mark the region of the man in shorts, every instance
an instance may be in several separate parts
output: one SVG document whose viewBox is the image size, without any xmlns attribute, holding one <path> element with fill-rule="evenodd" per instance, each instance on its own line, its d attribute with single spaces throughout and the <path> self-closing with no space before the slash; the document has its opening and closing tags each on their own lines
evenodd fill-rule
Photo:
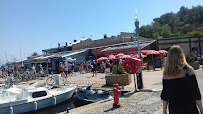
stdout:
<svg viewBox="0 0 203 114">
<path fill-rule="evenodd" d="M 96 76 L 97 64 L 94 59 L 93 62 L 91 66 L 92 66 L 93 76 L 92 77 Z"/>
</svg>

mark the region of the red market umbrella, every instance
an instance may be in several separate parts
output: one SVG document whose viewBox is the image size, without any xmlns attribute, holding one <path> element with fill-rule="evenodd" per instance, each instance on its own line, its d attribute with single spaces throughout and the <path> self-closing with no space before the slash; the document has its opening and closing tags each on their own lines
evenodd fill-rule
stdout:
<svg viewBox="0 0 203 114">
<path fill-rule="evenodd" d="M 137 54 L 132 56 L 134 58 L 139 58 L 139 55 Z M 142 54 L 141 55 L 143 58 L 148 56 Z"/>
<path fill-rule="evenodd" d="M 108 55 L 107 58 L 109 60 L 116 59 L 116 57 L 112 54 L 110 55 Z"/>
<path fill-rule="evenodd" d="M 143 58 L 148 56 L 146 56 L 146 55 L 142 55 Z"/>
<path fill-rule="evenodd" d="M 107 57 L 99 57 L 101 58 L 97 59 L 97 61 L 106 60 L 107 60 Z"/>
<path fill-rule="evenodd" d="M 159 54 L 167 54 L 169 52 L 165 50 L 159 50 L 159 52 L 158 50 Z"/>
<path fill-rule="evenodd" d="M 147 52 L 146 55 L 150 55 L 151 53 L 152 57 L 152 61 L 153 59 L 153 54 L 159 54 L 159 52 L 154 50 Z"/>
<path fill-rule="evenodd" d="M 119 58 L 131 58 L 131 56 L 129 55 L 124 55 Z"/>
<path fill-rule="evenodd" d="M 140 56 L 137 54 L 135 55 L 130 56 L 133 58 L 138 58 Z"/>
<path fill-rule="evenodd" d="M 157 51 L 152 50 L 152 51 L 147 52 L 146 55 L 155 54 L 159 54 L 159 52 Z"/>
<path fill-rule="evenodd" d="M 124 55 L 123 53 L 120 53 L 114 56 L 117 58 L 118 58 Z"/>
<path fill-rule="evenodd" d="M 150 51 L 154 51 L 152 50 L 141 50 L 141 53 L 144 54 L 145 54 Z"/>
</svg>

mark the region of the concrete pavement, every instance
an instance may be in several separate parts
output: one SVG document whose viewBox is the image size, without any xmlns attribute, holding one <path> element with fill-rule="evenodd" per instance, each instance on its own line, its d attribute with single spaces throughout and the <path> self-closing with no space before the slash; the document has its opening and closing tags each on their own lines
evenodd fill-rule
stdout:
<svg viewBox="0 0 203 114">
<path fill-rule="evenodd" d="M 120 97 L 120 103 L 122 107 L 117 109 L 112 109 L 113 100 L 107 100 L 91 104 L 76 108 L 69 111 L 70 113 L 77 114 L 83 113 L 84 114 L 90 114 L 107 113 L 112 114 L 123 113 L 127 113 L 146 114 L 162 114 L 163 110 L 162 109 L 162 102 L 160 98 L 161 89 L 158 89 L 158 91 L 144 92 L 140 91 L 142 92 L 135 93 L 131 92 L 123 97 Z M 163 85 L 160 83 L 162 79 L 162 71 L 160 70 L 156 71 L 144 71 L 143 74 L 143 79 L 145 87 L 145 88 L 149 88 L 153 86 L 159 88 L 159 87 Z M 195 71 L 199 86 L 202 96 L 203 94 L 203 69 L 201 68 L 197 70 L 195 70 Z M 134 87 L 133 83 L 125 87 L 129 87 L 133 88 Z M 157 83 L 159 84 L 154 84 Z"/>
<path fill-rule="evenodd" d="M 150 92 L 142 91 L 137 93 L 133 93 L 134 89 L 134 85 L 133 76 L 132 74 L 132 82 L 131 84 L 124 87 L 125 90 L 129 90 L 132 91 L 127 94 L 123 97 L 120 98 L 120 102 L 122 106 L 121 108 L 117 109 L 112 109 L 113 100 L 107 100 L 87 105 L 70 110 L 70 113 L 74 113 L 72 114 L 79 113 L 77 114 L 84 113 L 90 114 L 96 113 L 94 114 L 101 113 L 123 113 L 154 114 L 162 114 L 162 103 L 160 97 L 160 93 L 162 89 L 162 83 L 161 85 L 162 77 L 162 70 L 160 69 L 155 70 L 157 71 L 149 70 L 151 71 L 144 70 L 143 72 L 143 76 L 144 90 L 151 90 Z M 78 85 L 79 86 L 84 86 L 90 84 L 94 84 L 93 87 L 97 88 L 112 89 L 112 87 L 102 87 L 105 83 L 105 73 L 98 73 L 96 77 L 92 77 L 92 73 L 79 74 L 78 71 L 75 76 L 71 76 L 67 78 L 68 82 L 66 83 L 74 83 Z M 203 69 L 201 68 L 195 71 L 199 85 L 200 90 L 202 95 L 203 95 Z M 32 83 L 37 82 L 42 84 L 45 83 L 46 77 L 45 79 L 28 81 L 30 82 L 27 83 Z M 149 102 L 144 100 L 148 100 L 153 102 L 150 104 L 143 104 L 139 102 Z M 5 80 L 0 78 L 0 82 Z M 149 98 L 152 98 L 156 100 L 154 101 L 151 99 Z M 92 110 L 97 110 L 96 112 Z"/>
</svg>

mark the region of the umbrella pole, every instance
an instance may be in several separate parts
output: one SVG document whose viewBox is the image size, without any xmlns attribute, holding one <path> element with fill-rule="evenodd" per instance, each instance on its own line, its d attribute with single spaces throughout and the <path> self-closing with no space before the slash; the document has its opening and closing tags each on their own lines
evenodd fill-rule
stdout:
<svg viewBox="0 0 203 114">
<path fill-rule="evenodd" d="M 154 64 L 153 55 L 152 53 L 152 57 L 153 65 L 153 69 L 155 69 L 154 66 L 155 68 Z"/>
<path fill-rule="evenodd" d="M 163 60 L 163 55 L 161 53 L 161 68 L 162 70 Z"/>
</svg>

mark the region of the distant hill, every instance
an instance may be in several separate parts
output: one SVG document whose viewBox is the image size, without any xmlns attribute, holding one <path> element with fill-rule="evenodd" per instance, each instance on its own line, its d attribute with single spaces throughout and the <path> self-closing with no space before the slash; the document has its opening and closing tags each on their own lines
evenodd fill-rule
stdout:
<svg viewBox="0 0 203 114">
<path fill-rule="evenodd" d="M 174 12 L 164 14 L 157 18 L 154 18 L 152 23 L 151 25 L 141 26 L 140 29 L 140 33 L 139 31 L 140 36 L 147 38 L 156 38 L 161 36 L 164 38 L 173 37 L 192 36 L 203 36 L 203 29 L 202 31 L 203 25 L 203 6 L 197 5 L 199 6 L 194 7 L 194 6 L 190 9 L 186 8 L 188 7 L 182 6 L 180 9 L 177 13 L 172 13 Z"/>
</svg>

